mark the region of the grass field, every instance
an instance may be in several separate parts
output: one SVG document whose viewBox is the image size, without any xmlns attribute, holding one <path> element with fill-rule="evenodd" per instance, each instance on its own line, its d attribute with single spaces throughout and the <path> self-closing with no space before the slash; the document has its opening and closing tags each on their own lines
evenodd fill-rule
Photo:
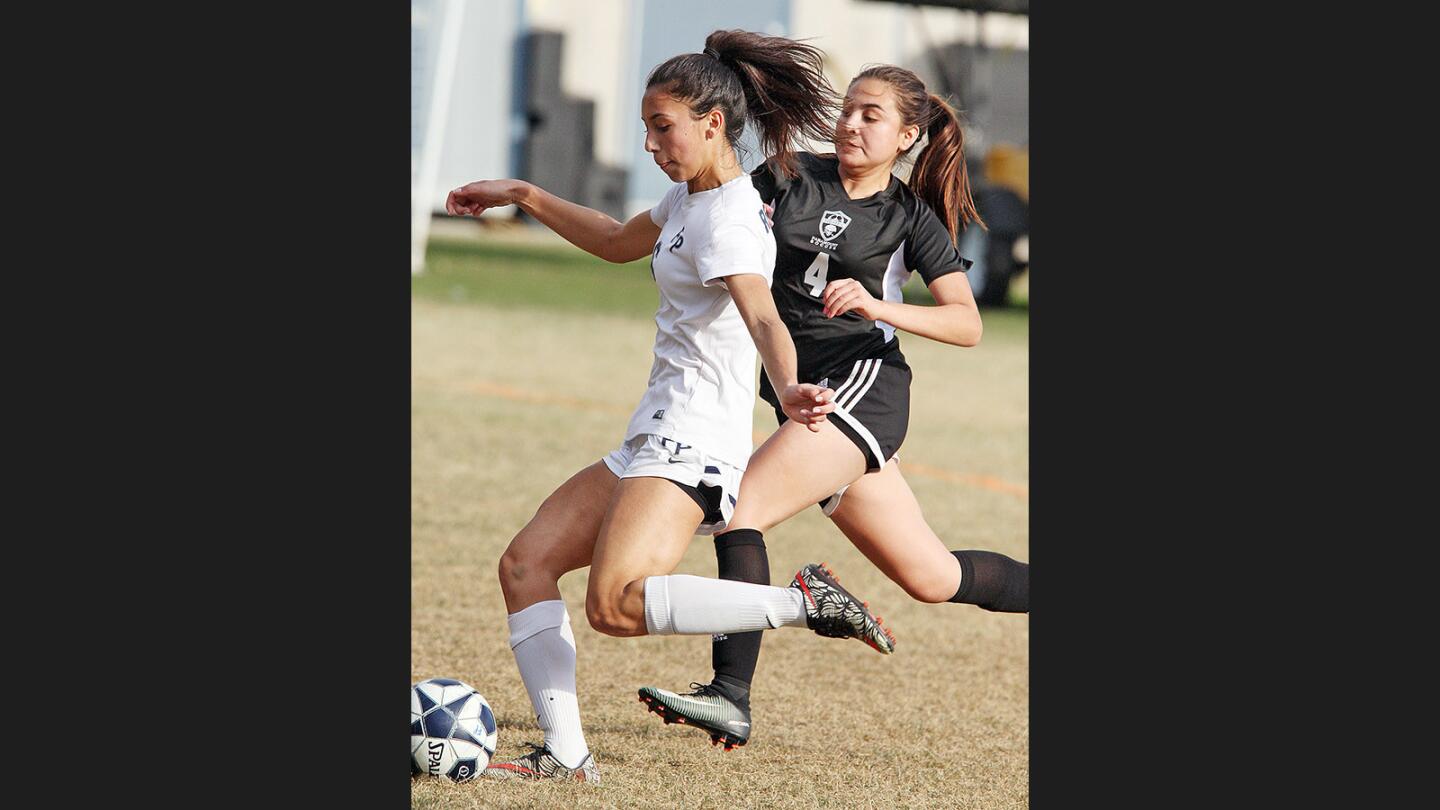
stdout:
<svg viewBox="0 0 1440 810">
<path fill-rule="evenodd" d="M 754 735 L 748 746 L 725 754 L 697 730 L 664 725 L 637 701 L 635 690 L 646 683 L 676 689 L 710 676 L 709 637 L 614 639 L 590 630 L 584 618 L 585 570 L 561 580 L 578 647 L 578 692 L 588 742 L 601 768 L 603 785 L 413 781 L 412 807 L 654 807 L 909 807 L 1028 808 L 1028 616 L 989 613 L 969 605 L 920 605 L 877 572 L 815 508 L 766 534 L 774 584 L 786 584 L 801 563 L 827 560 L 851 590 L 869 600 L 898 636 L 896 654 L 881 657 L 864 645 L 789 628 L 767 633 L 753 690 Z M 499 758 L 519 754 L 522 740 L 542 740 L 507 642 L 506 611 L 496 577 L 498 555 L 558 484 L 617 445 L 648 377 L 656 295 L 645 261 L 614 267 L 571 250 L 436 241 L 426 271 L 412 285 L 412 681 L 445 675 L 472 683 L 489 699 L 499 721 Z M 950 548 L 988 548 L 1028 562 L 1028 311 L 986 311 L 983 344 L 963 350 L 902 334 L 903 348 L 915 372 L 910 430 L 899 461 L 933 528 Z M 697 537 L 677 572 L 715 576 L 712 542 Z M 775 428 L 767 405 L 755 408 L 756 443 Z M 906 297 L 927 298 L 913 278 Z"/>
</svg>

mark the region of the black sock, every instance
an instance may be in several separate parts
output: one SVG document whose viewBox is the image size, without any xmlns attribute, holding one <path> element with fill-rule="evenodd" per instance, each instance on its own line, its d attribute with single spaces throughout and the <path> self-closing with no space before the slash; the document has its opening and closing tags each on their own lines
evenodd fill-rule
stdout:
<svg viewBox="0 0 1440 810">
<path fill-rule="evenodd" d="M 761 532 L 753 529 L 737 529 L 719 533 L 714 539 L 720 579 L 770 585 L 768 558 Z M 764 631 L 727 634 L 722 640 L 712 641 L 712 661 L 715 672 L 715 683 L 723 687 L 732 699 L 747 699 L 758 658 Z"/>
<path fill-rule="evenodd" d="M 952 552 L 962 567 L 962 579 L 958 592 L 948 601 L 975 604 L 984 609 L 996 612 L 1028 613 L 1028 563 L 1020 563 L 1004 555 L 988 551 L 969 550 Z"/>
</svg>

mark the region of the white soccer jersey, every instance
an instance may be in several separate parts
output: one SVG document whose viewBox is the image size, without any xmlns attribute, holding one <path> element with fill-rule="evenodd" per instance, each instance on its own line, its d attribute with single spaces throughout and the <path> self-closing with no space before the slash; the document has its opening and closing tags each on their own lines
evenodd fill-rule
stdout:
<svg viewBox="0 0 1440 810">
<path fill-rule="evenodd" d="M 647 391 L 627 426 L 626 440 L 642 433 L 670 437 L 743 469 L 752 450 L 752 421 L 756 381 L 756 348 L 722 277 L 739 274 L 758 274 L 771 282 L 777 249 L 762 204 L 749 176 L 743 174 L 717 188 L 691 194 L 684 183 L 675 184 L 649 214 L 662 229 L 650 262 L 659 293 L 653 361 Z"/>
</svg>

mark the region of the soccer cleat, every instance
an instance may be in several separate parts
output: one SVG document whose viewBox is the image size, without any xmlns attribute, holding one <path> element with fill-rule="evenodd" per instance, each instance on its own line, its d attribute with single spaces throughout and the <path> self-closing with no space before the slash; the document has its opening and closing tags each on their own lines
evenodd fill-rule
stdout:
<svg viewBox="0 0 1440 810">
<path fill-rule="evenodd" d="M 494 779 L 571 779 L 596 784 L 600 784 L 600 776 L 593 755 L 588 753 L 580 765 L 575 768 L 566 767 L 542 745 L 525 742 L 532 750 L 525 755 L 503 762 L 492 764 L 483 771 L 482 777 Z"/>
<path fill-rule="evenodd" d="M 817 564 L 807 564 L 798 571 L 790 586 L 803 592 L 807 626 L 820 636 L 857 638 L 884 655 L 894 653 L 895 638 L 878 617 L 870 613 L 867 603 L 862 602 L 840 586 L 838 579 L 824 562 Z"/>
<path fill-rule="evenodd" d="M 638 690 L 639 700 L 647 705 L 648 710 L 660 716 L 666 724 L 675 723 L 691 725 L 709 733 L 712 745 L 723 745 L 726 751 L 745 745 L 750 734 L 751 726 L 748 699 L 742 699 L 742 703 L 733 702 L 711 684 L 692 683 L 693 692 L 678 694 L 654 687 L 643 687 Z"/>
</svg>

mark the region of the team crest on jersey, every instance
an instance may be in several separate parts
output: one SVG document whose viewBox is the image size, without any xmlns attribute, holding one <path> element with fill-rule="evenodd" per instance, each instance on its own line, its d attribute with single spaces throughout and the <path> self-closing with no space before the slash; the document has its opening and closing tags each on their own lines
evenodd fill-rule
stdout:
<svg viewBox="0 0 1440 810">
<path fill-rule="evenodd" d="M 851 217 L 841 212 L 828 210 L 823 212 L 819 228 L 820 236 L 828 241 L 832 241 L 842 233 L 852 221 Z"/>
</svg>

